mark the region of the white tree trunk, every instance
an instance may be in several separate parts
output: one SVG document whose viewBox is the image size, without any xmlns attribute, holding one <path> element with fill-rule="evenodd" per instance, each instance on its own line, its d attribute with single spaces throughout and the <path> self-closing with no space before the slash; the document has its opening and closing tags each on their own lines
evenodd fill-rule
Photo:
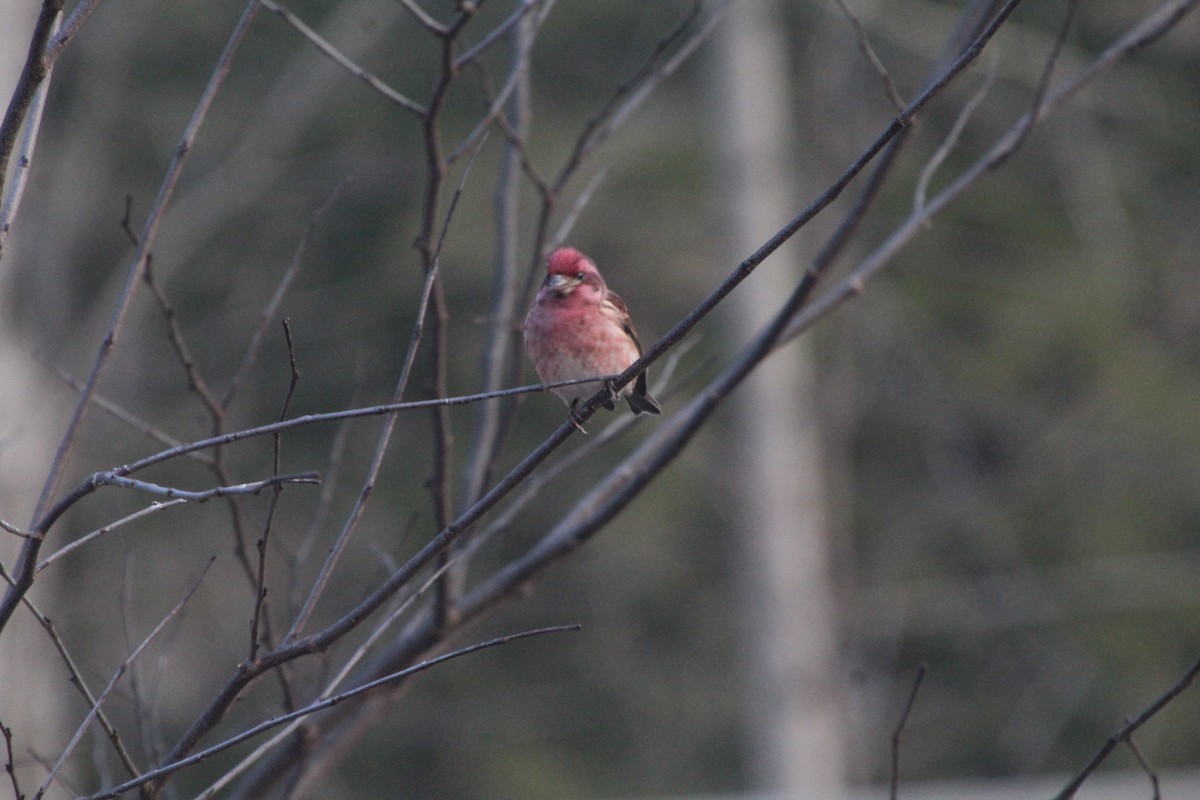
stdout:
<svg viewBox="0 0 1200 800">
<path fill-rule="evenodd" d="M 806 339 L 777 354 L 747 382 L 731 409 L 736 416 L 730 439 L 729 478 L 740 550 L 741 613 L 746 633 L 744 685 L 748 762 L 753 781 L 791 797 L 837 797 L 845 780 L 844 713 L 837 667 L 836 613 L 830 578 L 828 531 L 816 410 L 811 398 L 812 356 Z M 727 262 L 744 258 L 794 214 L 800 187 L 789 146 L 795 138 L 789 103 L 795 90 L 790 80 L 778 4 L 772 0 L 731 4 L 717 38 L 715 71 L 718 81 L 716 137 L 722 164 L 720 193 L 726 198 Z M 735 293 L 730 328 L 743 338 L 776 311 L 800 278 L 800 261 L 793 251 L 780 251 Z"/>
</svg>

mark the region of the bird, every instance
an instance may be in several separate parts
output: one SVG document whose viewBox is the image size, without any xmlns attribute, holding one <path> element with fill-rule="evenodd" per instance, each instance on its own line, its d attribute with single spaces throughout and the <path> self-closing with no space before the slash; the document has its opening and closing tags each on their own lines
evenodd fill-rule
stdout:
<svg viewBox="0 0 1200 800">
<path fill-rule="evenodd" d="M 642 350 L 625 303 L 619 295 L 609 289 L 594 262 L 580 251 L 570 247 L 562 247 L 553 251 L 547 259 L 547 275 L 525 319 L 524 342 L 528 356 L 542 382 L 546 384 L 595 376 L 611 376 L 622 372 L 641 356 Z M 609 399 L 602 404 L 609 410 L 614 410 L 616 398 L 623 396 L 634 414 L 661 414 L 661 406 L 648 392 L 646 371 L 642 371 L 617 393 L 605 379 L 554 387 L 552 391 L 568 405 L 569 416 L 576 427 L 582 429 L 576 416 L 578 401 L 591 397 L 603 388 L 609 388 Z"/>
</svg>

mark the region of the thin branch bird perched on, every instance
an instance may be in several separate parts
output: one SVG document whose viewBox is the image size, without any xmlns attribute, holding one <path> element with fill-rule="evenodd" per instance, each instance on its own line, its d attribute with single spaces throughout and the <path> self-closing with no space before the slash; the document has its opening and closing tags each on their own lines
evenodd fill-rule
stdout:
<svg viewBox="0 0 1200 800">
<path fill-rule="evenodd" d="M 553 251 L 547 262 L 547 276 L 525 320 L 524 339 L 528 355 L 540 379 L 546 384 L 595 376 L 615 375 L 622 372 L 641 356 L 642 351 L 624 301 L 609 289 L 593 261 L 576 249 L 565 247 Z M 553 392 L 566 402 L 573 422 L 578 401 L 592 396 L 606 386 L 610 391 L 610 399 L 603 404 L 611 411 L 618 396 L 624 396 L 634 414 L 661 414 L 661 407 L 648 392 L 646 371 L 616 393 L 603 381 L 586 382 L 553 388 Z"/>
</svg>

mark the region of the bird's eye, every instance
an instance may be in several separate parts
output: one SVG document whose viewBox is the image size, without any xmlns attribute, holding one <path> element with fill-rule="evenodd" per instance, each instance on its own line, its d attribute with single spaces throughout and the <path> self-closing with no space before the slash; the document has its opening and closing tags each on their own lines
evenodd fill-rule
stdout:
<svg viewBox="0 0 1200 800">
<path fill-rule="evenodd" d="M 576 279 L 581 281 L 585 278 L 585 273 L 581 272 L 579 272 L 575 275 Z"/>
</svg>

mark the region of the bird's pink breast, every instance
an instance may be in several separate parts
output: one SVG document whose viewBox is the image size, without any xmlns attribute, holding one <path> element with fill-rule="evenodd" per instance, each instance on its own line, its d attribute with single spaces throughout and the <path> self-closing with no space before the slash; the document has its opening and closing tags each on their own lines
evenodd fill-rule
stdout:
<svg viewBox="0 0 1200 800">
<path fill-rule="evenodd" d="M 613 375 L 621 372 L 638 358 L 637 348 L 621 326 L 601 312 L 599 305 L 586 305 L 568 302 L 571 298 L 558 299 L 547 297 L 539 299 L 527 318 L 525 336 L 530 358 L 543 382 L 550 383 L 599 375 Z M 556 388 L 555 393 L 566 401 L 589 397 L 600 389 L 599 381 Z"/>
</svg>

